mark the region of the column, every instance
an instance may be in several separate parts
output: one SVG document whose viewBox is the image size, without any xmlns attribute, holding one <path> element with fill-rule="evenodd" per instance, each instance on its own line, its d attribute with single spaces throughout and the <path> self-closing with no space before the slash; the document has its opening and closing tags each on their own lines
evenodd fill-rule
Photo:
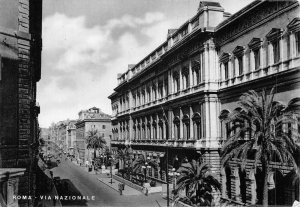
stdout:
<svg viewBox="0 0 300 207">
<path fill-rule="evenodd" d="M 194 127 L 192 118 L 193 114 L 193 110 L 191 104 L 189 107 L 190 112 L 189 110 L 190 124 L 190 137 L 187 138 L 190 139 L 192 139 L 190 140 L 194 139 Z"/>
<path fill-rule="evenodd" d="M 228 63 L 228 77 L 229 79 L 233 77 L 233 68 L 232 59 L 232 55 L 230 55 Z"/>
<path fill-rule="evenodd" d="M 204 47 L 203 58 L 203 67 L 204 65 L 203 70 L 204 74 L 203 75 L 203 81 L 207 81 L 209 78 L 209 53 L 208 55 L 209 51 L 209 47 L 206 43 Z"/>
<path fill-rule="evenodd" d="M 179 90 L 176 91 L 181 91 L 183 88 L 183 83 L 182 76 L 183 78 L 182 73 L 182 68 L 180 68 L 179 73 L 179 86 L 180 86 Z"/>
<path fill-rule="evenodd" d="M 261 60 L 260 58 L 261 63 L 261 67 L 263 68 L 267 66 L 269 64 L 268 59 L 268 42 L 265 40 L 262 45 L 262 48 L 260 50 Z"/>
<path fill-rule="evenodd" d="M 235 194 L 236 201 L 242 202 L 240 201 L 242 201 L 241 197 L 240 188 L 240 181 L 239 174 L 239 170 L 236 166 L 234 169 L 234 175 L 233 173 L 234 178 Z"/>
<path fill-rule="evenodd" d="M 189 85 L 190 89 L 194 84 L 193 83 L 193 75 L 192 66 L 192 62 L 190 58 L 189 63 Z"/>
<path fill-rule="evenodd" d="M 224 65 L 222 62 L 220 65 L 220 80 L 223 81 L 225 80 L 225 72 Z"/>
<path fill-rule="evenodd" d="M 290 48 L 289 53 L 291 58 L 294 58 L 296 55 L 296 50 L 295 52 L 296 47 L 295 43 L 296 43 L 295 33 L 291 33 L 289 36 L 290 47 L 289 50 Z"/>
<path fill-rule="evenodd" d="M 162 97 L 163 99 L 166 95 L 165 83 L 165 79 L 163 75 L 162 89 Z"/>
<path fill-rule="evenodd" d="M 149 134 L 148 131 L 149 130 L 148 127 L 148 121 L 149 121 L 146 115 L 145 118 L 145 132 L 146 136 L 145 137 L 147 140 L 151 138 L 147 136 L 149 135 L 147 134 Z"/>
<path fill-rule="evenodd" d="M 154 132 L 152 122 L 153 124 L 153 118 L 151 114 L 150 119 L 150 124 L 151 134 L 149 139 L 153 139 L 154 135 L 153 137 Z"/>
<path fill-rule="evenodd" d="M 221 170 L 221 197 L 226 198 L 228 198 L 226 191 L 226 175 L 225 170 L 223 167 Z"/>
<path fill-rule="evenodd" d="M 173 85 L 173 80 L 172 75 L 170 69 L 168 72 L 168 82 L 169 90 L 169 94 L 172 94 L 174 92 Z"/>
<path fill-rule="evenodd" d="M 289 47 L 288 49 L 288 38 L 289 38 L 288 34 L 285 34 L 280 42 L 283 44 L 281 44 L 282 46 L 280 50 L 281 55 L 282 59 L 282 61 L 284 61 L 288 59 L 288 53 L 289 55 L 288 51 Z"/>
<path fill-rule="evenodd" d="M 169 109 L 168 112 L 168 124 L 169 134 L 168 132 L 169 137 L 166 138 L 170 139 L 174 139 L 174 132 L 173 117 L 173 113 L 172 109 Z"/>
<path fill-rule="evenodd" d="M 163 133 L 162 131 L 164 140 L 166 140 L 167 136 L 167 129 L 168 131 L 167 123 L 169 122 L 163 121 Z"/>
<path fill-rule="evenodd" d="M 251 195 L 251 201 L 250 201 L 252 205 L 256 204 L 257 196 L 256 187 L 256 183 L 255 174 L 254 170 L 251 170 L 249 174 L 250 189 Z"/>
<path fill-rule="evenodd" d="M 178 138 L 178 139 L 182 139 L 183 137 L 183 124 L 184 124 L 182 120 L 183 116 L 182 108 L 180 107 L 179 106 L 180 114 L 179 118 L 180 120 L 180 134 Z"/>
<path fill-rule="evenodd" d="M 156 134 L 156 139 L 161 139 L 161 137 L 159 135 L 159 117 L 157 113 L 156 115 L 156 130 L 157 136 Z"/>
<path fill-rule="evenodd" d="M 250 50 L 248 49 L 246 49 L 244 54 L 243 57 L 243 66 L 244 74 L 250 72 L 249 64 L 250 56 Z"/>
</svg>

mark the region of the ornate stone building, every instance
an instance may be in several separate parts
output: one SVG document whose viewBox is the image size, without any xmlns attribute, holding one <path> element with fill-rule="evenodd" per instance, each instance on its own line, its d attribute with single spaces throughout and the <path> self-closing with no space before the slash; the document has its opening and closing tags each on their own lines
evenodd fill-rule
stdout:
<svg viewBox="0 0 300 207">
<path fill-rule="evenodd" d="M 228 135 L 227 131 L 228 127 L 224 123 L 223 119 L 230 111 L 237 110 L 237 100 L 242 94 L 250 89 L 259 90 L 276 86 L 276 100 L 285 103 L 300 95 L 299 73 L 300 59 L 300 10 L 298 1 L 255 1 L 233 15 L 227 14 L 218 2 L 200 2 L 197 14 L 175 30 L 168 30 L 168 35 L 165 42 L 136 64 L 130 65 L 125 73 L 118 75 L 118 85 L 110 96 L 113 112 L 112 124 L 113 136 L 111 144 L 113 148 L 124 148 L 126 144 L 131 146 L 135 154 L 144 154 L 160 161 L 160 168 L 156 170 L 152 169 L 147 172 L 149 177 L 160 180 L 165 181 L 164 167 L 166 163 L 165 153 L 168 148 L 169 158 L 168 162 L 176 168 L 186 159 L 190 160 L 200 158 L 211 165 L 213 170 L 222 183 L 222 197 L 237 203 L 246 203 L 250 204 L 261 203 L 262 194 L 261 189 L 261 172 L 251 170 L 252 163 L 250 159 L 245 171 L 241 171 L 238 160 L 234 160 L 224 169 L 220 164 L 220 150 Z M 299 199 L 299 184 L 291 181 L 292 173 L 290 167 L 274 162 L 269 177 L 270 204 L 291 204 L 295 199 Z M 287 126 L 300 130 L 299 125 Z"/>
<path fill-rule="evenodd" d="M 27 196 L 31 195 L 33 199 L 26 199 L 19 202 L 21 206 L 33 206 L 35 191 L 35 169 L 37 165 L 38 127 L 37 117 L 39 113 L 39 107 L 36 102 L 36 83 L 41 79 L 41 56 L 42 42 L 41 38 L 42 28 L 42 0 L 1 0 L 0 13 L 0 206 L 17 206 L 18 201 L 13 199 L 12 195 L 23 195 Z"/>
<path fill-rule="evenodd" d="M 77 122 L 75 123 L 76 129 L 76 138 L 75 143 L 76 147 L 74 147 L 75 149 L 76 158 L 79 159 L 84 162 L 87 161 L 91 161 L 93 157 L 93 150 L 88 150 L 87 148 L 86 139 L 87 135 L 90 130 L 97 130 L 99 136 L 103 137 L 106 141 L 108 147 L 110 147 L 110 142 L 112 135 L 111 120 L 111 116 L 102 112 L 99 108 L 94 107 L 87 110 L 83 110 L 79 112 L 79 118 Z"/>
</svg>

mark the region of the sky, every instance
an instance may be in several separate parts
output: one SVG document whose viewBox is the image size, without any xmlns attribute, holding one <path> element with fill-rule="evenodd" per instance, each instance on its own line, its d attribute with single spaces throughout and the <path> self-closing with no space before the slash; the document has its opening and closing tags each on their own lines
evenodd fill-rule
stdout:
<svg viewBox="0 0 300 207">
<path fill-rule="evenodd" d="M 101 109 L 104 113 L 111 114 L 111 106 L 108 97 L 117 85 L 117 74 L 125 72 L 129 64 L 133 64 L 138 62 L 166 40 L 168 28 L 177 28 L 196 14 L 200 0 L 43 0 L 43 39 L 42 62 L 42 77 L 37 86 L 37 101 L 40 105 L 41 111 L 39 118 L 40 127 L 49 127 L 51 123 L 55 123 L 62 120 L 78 118 L 78 112 L 95 106 Z M 234 13 L 254 0 L 218 0 L 226 12 Z"/>
</svg>

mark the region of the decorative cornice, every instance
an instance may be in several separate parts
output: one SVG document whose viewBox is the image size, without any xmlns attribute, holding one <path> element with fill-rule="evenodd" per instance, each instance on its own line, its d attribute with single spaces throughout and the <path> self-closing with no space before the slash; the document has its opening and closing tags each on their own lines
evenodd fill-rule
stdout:
<svg viewBox="0 0 300 207">
<path fill-rule="evenodd" d="M 291 32 L 293 32 L 300 31 L 300 18 L 298 17 L 294 18 L 287 26 L 288 30 Z"/>
<path fill-rule="evenodd" d="M 282 34 L 283 32 L 284 31 L 278 28 L 272 28 L 270 32 L 266 35 L 266 37 L 268 41 L 272 41 L 279 38 Z"/>
<path fill-rule="evenodd" d="M 252 38 L 252 39 L 249 43 L 248 45 L 250 49 L 256 49 L 260 47 L 261 46 L 261 42 L 262 42 L 260 38 Z"/>
</svg>

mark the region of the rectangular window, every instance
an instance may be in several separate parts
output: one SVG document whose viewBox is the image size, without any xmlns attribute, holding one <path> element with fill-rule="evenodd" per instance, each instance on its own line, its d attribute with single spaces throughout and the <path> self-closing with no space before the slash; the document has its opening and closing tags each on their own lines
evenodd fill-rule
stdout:
<svg viewBox="0 0 300 207">
<path fill-rule="evenodd" d="M 238 60 L 239 74 L 240 75 L 244 74 L 243 73 L 243 56 L 238 56 L 240 57 L 237 57 Z"/>
<path fill-rule="evenodd" d="M 274 63 L 276 63 L 280 61 L 280 47 L 279 40 L 275 40 L 277 41 L 272 42 L 273 49 L 273 53 Z"/>
<path fill-rule="evenodd" d="M 225 79 L 226 81 L 229 77 L 229 74 L 228 71 L 229 73 L 228 68 L 228 62 L 225 62 L 224 65 Z"/>
<path fill-rule="evenodd" d="M 107 127 L 104 125 L 102 125 L 102 129 L 105 129 Z"/>
<path fill-rule="evenodd" d="M 254 55 L 254 59 L 255 63 L 254 62 L 255 66 L 255 70 L 259 69 L 260 67 L 260 51 L 261 50 L 257 49 L 253 51 Z"/>
<path fill-rule="evenodd" d="M 296 43 L 296 54 L 299 55 L 300 53 L 300 31 L 299 31 L 295 33 Z"/>
</svg>

